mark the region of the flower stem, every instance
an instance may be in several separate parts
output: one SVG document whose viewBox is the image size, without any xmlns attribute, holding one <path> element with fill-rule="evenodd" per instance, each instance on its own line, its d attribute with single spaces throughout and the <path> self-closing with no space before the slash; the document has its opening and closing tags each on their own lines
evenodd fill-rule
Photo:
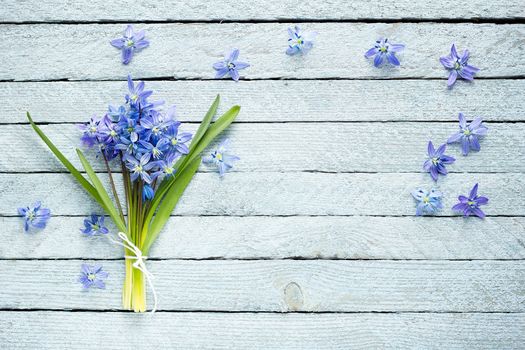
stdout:
<svg viewBox="0 0 525 350">
<path fill-rule="evenodd" d="M 113 194 L 119 210 L 120 215 L 123 221 L 125 220 L 122 208 L 118 194 L 116 190 L 116 189 L 112 174 L 106 155 L 102 152 L 102 153 L 106 167 L 108 173 L 111 186 Z"/>
</svg>

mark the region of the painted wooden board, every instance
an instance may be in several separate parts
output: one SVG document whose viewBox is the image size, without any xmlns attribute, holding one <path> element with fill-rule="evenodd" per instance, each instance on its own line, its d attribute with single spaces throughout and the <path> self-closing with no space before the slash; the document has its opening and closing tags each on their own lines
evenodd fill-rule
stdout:
<svg viewBox="0 0 525 350">
<path fill-rule="evenodd" d="M 462 218 L 364 217 L 175 217 L 171 218 L 149 254 L 152 259 L 276 259 L 291 258 L 314 259 L 520 259 L 525 259 L 525 217 L 495 217 L 482 220 L 466 220 Z M 84 217 L 53 217 L 44 231 L 28 234 L 23 234 L 22 219 L 14 217 L 0 217 L 3 243 L 0 247 L 0 259 L 55 259 L 117 259 L 123 256 L 121 249 L 111 244 L 103 237 L 87 238 L 80 233 Z M 112 233 L 117 231 L 108 219 L 108 226 Z"/>
<path fill-rule="evenodd" d="M 502 0 L 491 1 L 471 0 L 459 3 L 452 1 L 431 2 L 403 0 L 392 3 L 374 3 L 362 0 L 348 2 L 331 0 L 322 2 L 311 0 L 298 2 L 292 1 L 275 2 L 268 0 L 254 2 L 245 0 L 239 1 L 222 1 L 219 7 L 217 3 L 203 0 L 184 2 L 169 0 L 161 3 L 141 2 L 130 6 L 128 2 L 121 0 L 106 2 L 98 0 L 87 3 L 77 0 L 66 3 L 58 0 L 49 0 L 44 3 L 28 1 L 4 0 L 0 14 L 0 22 L 44 22 L 73 21 L 77 22 L 90 21 L 98 22 L 119 21 L 180 21 L 263 20 L 309 19 L 317 20 L 404 19 L 435 19 L 444 18 L 464 20 L 482 18 L 497 19 L 510 19 L 525 16 L 525 11 L 519 3 Z"/>
<path fill-rule="evenodd" d="M 216 173 L 197 173 L 174 211 L 175 215 L 228 215 L 241 216 L 266 215 L 286 216 L 295 215 L 376 215 L 411 216 L 415 214 L 415 204 L 410 194 L 413 189 L 419 186 L 430 188 L 435 185 L 428 174 L 394 173 L 365 174 L 355 173 L 328 174 L 324 173 L 284 173 L 263 172 L 259 173 L 231 173 L 221 179 Z M 101 211 L 69 174 L 0 174 L 0 193 L 5 193 L 0 204 L 0 215 L 16 215 L 16 207 L 27 205 L 39 199 L 56 215 L 84 215 Z M 480 183 L 479 193 L 490 198 L 490 204 L 484 208 L 488 215 L 525 216 L 525 179 L 521 173 L 495 174 L 471 174 L 450 174 L 439 182 L 437 186 L 444 194 L 442 215 L 452 215 L 451 208 L 459 194 L 467 194 L 476 182 Z M 108 183 L 107 179 L 101 177 L 103 183 Z M 121 188 L 119 180 L 116 185 Z"/>
<path fill-rule="evenodd" d="M 321 125 L 313 123 L 289 124 L 270 123 L 238 124 L 232 126 L 210 147 L 214 147 L 222 140 L 229 137 L 232 141 L 231 152 L 242 158 L 231 171 L 250 172 L 278 171 L 282 172 L 305 171 L 349 172 L 420 172 L 427 157 L 427 143 L 431 139 L 437 147 L 459 130 L 458 121 L 447 123 L 326 123 Z M 448 167 L 450 172 L 525 172 L 525 163 L 516 160 L 525 158 L 525 124 L 499 124 L 487 124 L 490 134 L 481 141 L 482 149 L 479 153 L 472 152 L 468 157 L 462 156 L 460 144 L 450 145 L 447 154 L 456 157 L 457 163 Z M 67 171 L 65 167 L 59 162 L 29 125 L 6 125 L 0 127 L 0 137 L 7 145 L 8 151 L 0 160 L 0 171 L 28 172 L 41 171 Z M 75 124 L 54 124 L 41 127 L 43 131 L 77 168 L 82 168 L 74 148 L 81 147 L 80 140 L 81 132 Z M 106 166 L 95 150 L 86 150 L 90 161 L 97 171 L 106 171 Z M 194 133 L 198 125 L 192 124 L 181 129 Z M 121 171 L 120 162 L 114 161 L 112 169 Z M 200 168 L 205 171 L 215 170 L 203 164 Z"/>
<path fill-rule="evenodd" d="M 108 79 L 122 79 L 130 72 L 136 78 L 173 77 L 177 79 L 212 79 L 215 75 L 212 64 L 222 58 L 223 51 L 236 47 L 241 50 L 240 59 L 250 63 L 251 67 L 242 71 L 242 75 L 250 79 L 289 78 L 293 79 L 310 78 L 440 78 L 443 83 L 442 90 L 446 89 L 445 79 L 448 75 L 439 61 L 439 57 L 448 54 L 451 44 L 455 42 L 460 50 L 468 48 L 472 54 L 469 63 L 480 68 L 479 77 L 522 77 L 525 70 L 525 46 L 521 44 L 525 32 L 525 24 L 506 25 L 457 23 L 453 25 L 430 23 L 365 24 L 361 23 L 308 23 L 302 27 L 319 32 L 315 48 L 305 57 L 286 56 L 288 23 L 233 24 L 150 24 L 138 25 L 148 31 L 151 41 L 151 46 L 135 56 L 129 67 L 120 63 L 120 52 L 109 44 L 110 40 L 120 35 L 123 30 L 123 24 L 93 25 L 4 25 L 0 27 L 0 36 L 6 38 L 0 42 L 0 80 L 46 80 L 69 79 L 75 80 Z M 362 56 L 380 36 L 386 36 L 394 42 L 406 43 L 407 47 L 400 57 L 401 67 L 378 69 Z M 469 83 L 461 82 L 454 89 L 470 89 Z"/>
<path fill-rule="evenodd" d="M 20 349 L 36 348 L 44 350 L 53 350 L 63 347 L 70 349 L 94 349 L 107 348 L 127 350 L 131 348 L 208 349 L 291 349 L 295 350 L 312 349 L 438 349 L 520 349 L 525 341 L 525 315 L 496 313 L 450 314 L 415 313 L 403 314 L 300 314 L 234 313 L 158 313 L 153 316 L 121 313 L 62 312 L 35 311 L 31 312 L 0 312 L 0 342 L 10 349 Z"/>
<path fill-rule="evenodd" d="M 196 261 L 164 260 L 148 262 L 148 268 L 154 275 L 160 310 L 269 311 L 348 312 L 376 311 L 503 312 L 525 312 L 525 261 L 337 261 L 317 260 L 313 261 L 291 260 L 245 261 Z M 69 260 L 51 261 L 18 261 L 2 260 L 0 264 L 3 286 L 0 292 L 0 308 L 13 309 L 120 309 L 122 284 L 124 277 L 124 261 L 98 261 L 110 275 L 106 289 L 86 292 L 78 281 L 82 261 Z M 149 294 L 150 307 L 152 301 Z"/>
<path fill-rule="evenodd" d="M 373 122 L 396 121 L 453 121 L 460 110 L 468 116 L 481 116 L 488 121 L 525 121 L 524 80 L 507 80 L 493 79 L 477 81 L 467 87 L 450 90 L 444 88 L 444 82 L 440 80 L 349 80 L 283 81 L 276 80 L 246 81 L 237 84 L 227 81 L 148 81 L 146 87 L 155 91 L 154 98 L 164 100 L 169 104 L 176 104 L 178 117 L 182 121 L 200 122 L 217 94 L 221 94 L 222 101 L 219 113 L 238 103 L 242 108 L 236 122 L 286 122 L 369 121 Z M 50 123 L 73 122 L 84 122 L 94 114 L 101 115 L 105 113 L 108 103 L 116 105 L 123 103 L 127 87 L 127 82 L 106 81 L 102 82 L 16 82 L 0 83 L 0 95 L 5 97 L 0 105 L 0 124 L 13 123 L 27 123 L 26 111 L 30 111 L 35 121 Z"/>
</svg>

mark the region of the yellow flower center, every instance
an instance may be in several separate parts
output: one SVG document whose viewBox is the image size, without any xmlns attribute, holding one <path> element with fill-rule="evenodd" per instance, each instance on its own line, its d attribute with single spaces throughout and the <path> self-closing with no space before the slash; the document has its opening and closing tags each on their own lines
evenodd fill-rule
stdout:
<svg viewBox="0 0 525 350">
<path fill-rule="evenodd" d="M 217 160 L 222 161 L 223 158 L 222 153 L 217 153 L 216 156 Z"/>
<path fill-rule="evenodd" d="M 171 140 L 171 144 L 174 145 L 176 145 L 178 142 L 177 138 L 172 138 Z"/>
<path fill-rule="evenodd" d="M 424 203 L 429 203 L 430 200 L 429 197 L 424 197 L 423 200 Z"/>
<path fill-rule="evenodd" d="M 91 273 L 87 275 L 88 280 L 93 281 L 96 279 L 96 275 L 92 273 Z"/>
</svg>

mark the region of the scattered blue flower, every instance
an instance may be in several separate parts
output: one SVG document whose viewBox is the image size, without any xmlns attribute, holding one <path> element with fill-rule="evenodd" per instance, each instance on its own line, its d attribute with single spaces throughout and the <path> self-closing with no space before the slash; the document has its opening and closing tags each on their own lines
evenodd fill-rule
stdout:
<svg viewBox="0 0 525 350">
<path fill-rule="evenodd" d="M 117 38 L 110 41 L 111 45 L 121 50 L 122 50 L 122 63 L 126 65 L 130 62 L 132 57 L 134 53 L 141 50 L 149 45 L 149 41 L 145 40 L 145 31 L 141 30 L 135 33 L 133 29 L 132 25 L 127 25 L 122 38 Z"/>
<path fill-rule="evenodd" d="M 442 201 L 442 193 L 436 189 L 432 189 L 428 191 L 422 188 L 418 188 L 411 192 L 411 193 L 415 200 L 418 202 L 416 208 L 416 215 L 419 216 L 426 214 L 433 215 L 443 208 Z"/>
<path fill-rule="evenodd" d="M 304 54 L 308 52 L 313 46 L 313 41 L 318 33 L 314 32 L 302 32 L 299 26 L 295 26 L 294 29 L 288 27 L 288 33 L 289 37 L 288 42 L 288 48 L 285 53 L 289 55 L 294 55 L 300 53 Z"/>
<path fill-rule="evenodd" d="M 397 44 L 389 43 L 387 38 L 381 39 L 377 40 L 375 45 L 365 53 L 365 58 L 370 58 L 375 56 L 374 61 L 374 66 L 377 67 L 381 66 L 386 59 L 389 63 L 396 66 L 401 65 L 398 59 L 394 53 L 402 51 L 406 46 L 402 44 Z"/>
<path fill-rule="evenodd" d="M 235 81 L 239 81 L 239 70 L 244 69 L 250 66 L 248 63 L 238 61 L 239 51 L 238 49 L 234 49 L 227 55 L 225 55 L 225 60 L 217 62 L 213 64 L 213 68 L 217 71 L 215 78 L 221 78 L 228 74 L 229 74 L 231 78 Z"/>
<path fill-rule="evenodd" d="M 92 214 L 92 215 L 84 220 L 84 225 L 85 227 L 80 231 L 88 236 L 92 236 L 102 234 L 108 234 L 109 230 L 104 225 L 104 216 L 99 216 L 95 214 Z"/>
<path fill-rule="evenodd" d="M 452 210 L 459 212 L 462 212 L 463 216 L 467 217 L 471 215 L 479 216 L 477 217 L 481 218 L 485 218 L 485 214 L 479 207 L 488 203 L 488 197 L 479 196 L 477 193 L 478 189 L 478 184 L 476 183 L 470 192 L 468 197 L 461 195 L 458 197 L 459 203 L 453 206 Z"/>
<path fill-rule="evenodd" d="M 109 275 L 106 271 L 102 271 L 102 265 L 92 265 L 82 264 L 81 269 L 81 274 L 79 278 L 79 282 L 83 285 L 84 289 L 87 289 L 93 287 L 101 289 L 105 289 L 106 285 L 105 286 L 105 281 Z"/>
<path fill-rule="evenodd" d="M 428 155 L 428 159 L 424 163 L 423 167 L 425 171 L 429 172 L 434 181 L 437 181 L 438 177 L 438 174 L 446 175 L 448 172 L 445 165 L 452 164 L 455 160 L 455 158 L 444 154 L 446 148 L 446 144 L 441 145 L 436 151 L 433 144 L 430 140 L 427 147 Z"/>
<path fill-rule="evenodd" d="M 226 171 L 233 167 L 233 162 L 239 160 L 240 158 L 236 156 L 227 153 L 230 142 L 228 138 L 219 145 L 217 149 L 212 152 L 207 156 L 203 157 L 203 162 L 207 164 L 213 164 L 217 166 L 221 177 L 224 176 Z"/>
<path fill-rule="evenodd" d="M 450 71 L 447 83 L 448 87 L 452 87 L 457 80 L 458 76 L 466 80 L 472 81 L 474 78 L 474 76 L 480 69 L 473 66 L 467 64 L 469 57 L 469 51 L 464 49 L 462 56 L 459 56 L 457 52 L 454 44 L 452 44 L 450 54 L 446 56 L 440 58 L 440 61 L 444 67 Z"/>
<path fill-rule="evenodd" d="M 51 216 L 50 214 L 50 210 L 45 208 L 41 208 L 41 202 L 37 200 L 32 207 L 22 207 L 18 208 L 18 214 L 23 217 L 24 223 L 24 229 L 27 233 L 30 227 L 41 229 L 45 228 L 46 225 Z"/>
<path fill-rule="evenodd" d="M 487 134 L 488 129 L 483 123 L 481 117 L 477 117 L 468 125 L 465 117 L 463 113 L 459 113 L 459 132 L 455 133 L 448 138 L 447 143 L 461 142 L 462 154 L 466 156 L 472 148 L 473 151 L 479 151 L 480 147 L 479 138 Z"/>
</svg>

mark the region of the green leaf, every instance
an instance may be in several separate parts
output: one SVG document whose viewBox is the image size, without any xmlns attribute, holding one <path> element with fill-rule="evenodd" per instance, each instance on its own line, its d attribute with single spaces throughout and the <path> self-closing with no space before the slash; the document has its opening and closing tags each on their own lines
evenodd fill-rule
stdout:
<svg viewBox="0 0 525 350">
<path fill-rule="evenodd" d="M 58 149 L 51 141 L 43 132 L 33 121 L 28 111 L 27 113 L 27 117 L 32 127 L 35 131 L 46 144 L 49 148 L 61 162 L 75 178 L 82 187 L 96 200 L 100 203 L 100 199 L 96 190 L 95 189 L 74 166 Z"/>
<path fill-rule="evenodd" d="M 82 164 L 93 184 L 101 200 L 106 211 L 114 221 L 120 231 L 126 233 L 127 229 L 125 225 L 102 183 L 85 157 L 80 149 L 76 149 L 79 158 Z"/>
<path fill-rule="evenodd" d="M 200 164 L 200 158 L 196 158 L 181 172 L 172 184 L 160 205 L 156 214 L 143 237 L 146 237 L 142 246 L 142 251 L 146 254 L 169 218 L 172 212 L 197 170 Z"/>
</svg>

